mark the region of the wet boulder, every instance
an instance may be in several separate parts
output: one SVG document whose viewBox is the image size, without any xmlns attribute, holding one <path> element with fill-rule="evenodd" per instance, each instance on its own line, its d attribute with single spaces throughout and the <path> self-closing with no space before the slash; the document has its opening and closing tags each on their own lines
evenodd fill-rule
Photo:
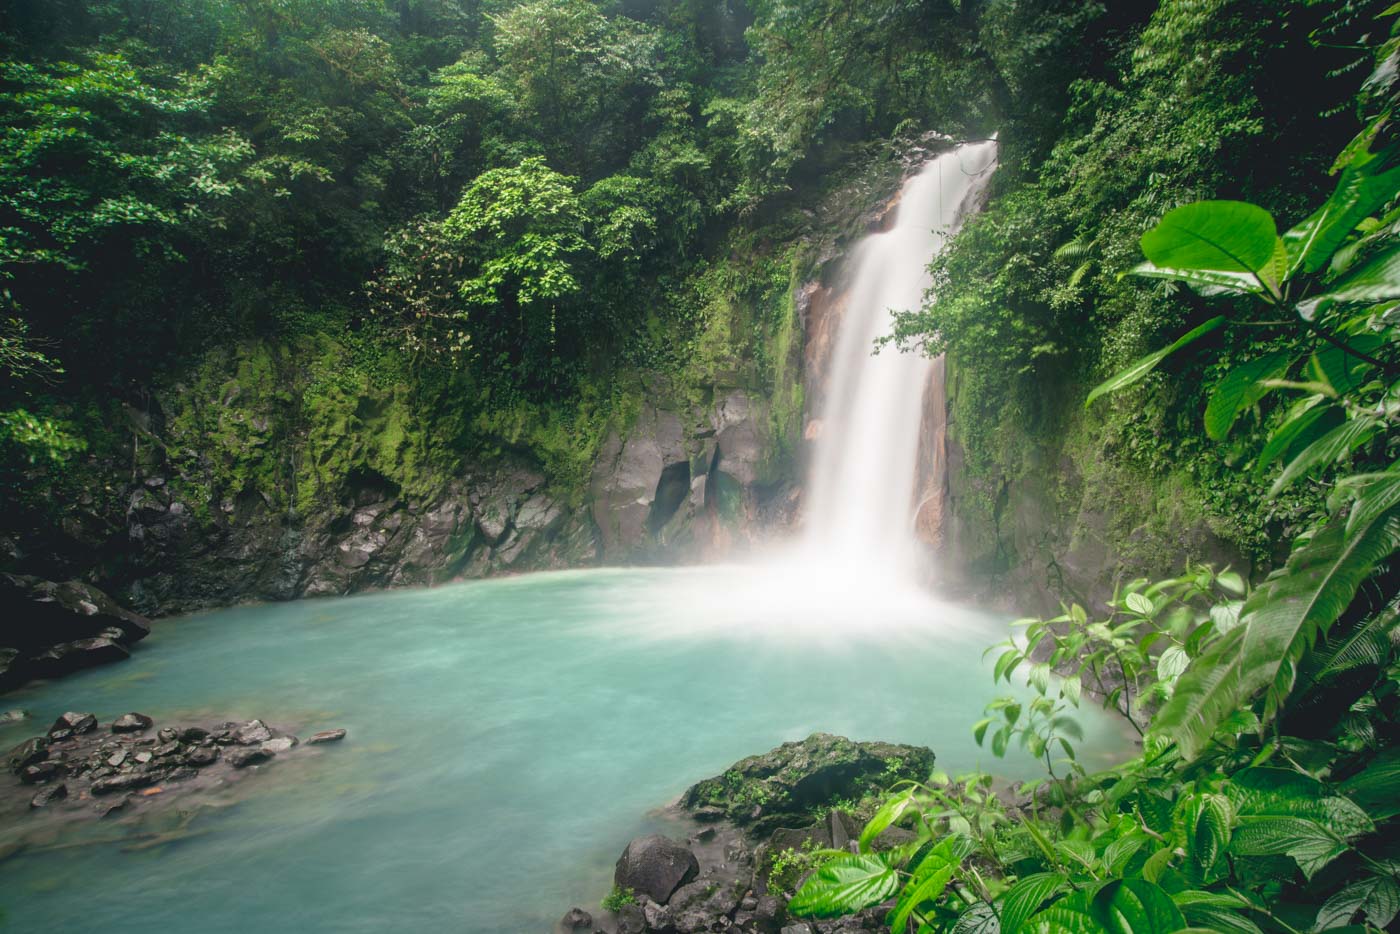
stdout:
<svg viewBox="0 0 1400 934">
<path fill-rule="evenodd" d="M 61 677 L 93 667 L 127 659 L 131 654 L 122 644 L 107 636 L 102 636 L 57 644 L 29 658 L 25 666 L 26 677 L 32 679 L 51 679 Z"/>
<path fill-rule="evenodd" d="M 113 641 L 128 646 L 149 635 L 150 627 L 146 619 L 123 608 L 98 588 L 79 581 L 57 583 L 26 575 L 0 574 L 0 644 L 29 653 L 62 643 L 92 638 L 114 629 Z"/>
<path fill-rule="evenodd" d="M 260 744 L 272 739 L 273 734 L 263 721 L 255 719 L 237 728 L 234 732 L 234 739 L 238 744 L 247 746 Z"/>
<path fill-rule="evenodd" d="M 235 768 L 243 768 L 268 761 L 273 757 L 273 753 L 260 747 L 245 747 L 232 750 L 223 757 Z"/>
<path fill-rule="evenodd" d="M 58 741 L 72 737 L 86 734 L 96 729 L 97 720 L 94 714 L 78 712 L 66 712 L 54 721 L 49 731 L 48 736 L 50 740 Z"/>
<path fill-rule="evenodd" d="M 559 925 L 564 931 L 569 932 L 580 930 L 590 930 L 593 926 L 593 919 L 590 913 L 580 908 L 576 907 L 568 911 L 561 920 Z"/>
<path fill-rule="evenodd" d="M 676 890 L 696 877 L 699 871 L 699 864 L 693 852 L 682 843 L 660 835 L 649 835 L 631 840 L 617 862 L 614 878 L 615 885 L 645 895 L 660 904 L 665 904 Z"/>
<path fill-rule="evenodd" d="M 334 729 L 315 733 L 306 741 L 310 745 L 341 741 L 348 733 L 345 729 Z"/>
<path fill-rule="evenodd" d="M 68 794 L 67 786 L 61 782 L 44 788 L 31 798 L 30 807 L 35 809 L 45 807 L 56 801 L 66 798 Z"/>
<path fill-rule="evenodd" d="M 714 925 L 724 923 L 724 919 L 729 919 L 738 907 L 743 893 L 741 886 L 736 883 L 706 879 L 688 883 L 675 891 L 668 902 L 675 929 L 679 934 L 697 934 L 715 929 Z"/>
<path fill-rule="evenodd" d="M 10 750 L 6 757 L 7 767 L 16 774 L 20 773 L 23 769 L 46 759 L 48 755 L 48 739 L 41 737 L 35 737 L 21 743 Z"/>
</svg>

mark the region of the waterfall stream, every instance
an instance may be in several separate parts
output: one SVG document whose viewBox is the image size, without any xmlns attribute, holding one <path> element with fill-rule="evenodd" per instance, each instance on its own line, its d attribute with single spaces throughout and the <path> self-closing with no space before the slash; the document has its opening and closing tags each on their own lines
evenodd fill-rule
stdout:
<svg viewBox="0 0 1400 934">
<path fill-rule="evenodd" d="M 875 568 L 907 581 L 917 567 L 919 551 L 914 519 L 919 505 L 932 497 L 940 510 L 944 459 L 938 451 L 920 451 L 921 444 L 942 446 L 942 367 L 923 355 L 890 347 L 872 354 L 876 341 L 891 334 L 893 310 L 917 309 L 930 283 L 926 265 L 955 231 L 991 177 L 998 156 L 995 141 L 961 145 L 933 159 L 903 184 L 892 228 L 865 237 L 852 254 L 843 313 L 837 334 L 825 411 L 821 412 L 817 445 L 808 487 L 806 550 L 828 562 Z"/>
</svg>

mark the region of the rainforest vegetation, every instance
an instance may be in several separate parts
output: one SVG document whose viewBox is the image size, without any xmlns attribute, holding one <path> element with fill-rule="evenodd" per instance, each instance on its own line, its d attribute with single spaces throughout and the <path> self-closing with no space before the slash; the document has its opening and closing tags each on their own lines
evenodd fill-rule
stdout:
<svg viewBox="0 0 1400 934">
<path fill-rule="evenodd" d="M 898 786 L 872 812 L 857 852 L 808 853 L 813 875 L 788 879 L 794 914 L 828 918 L 892 900 L 892 932 L 1383 931 L 1400 915 L 1400 664 L 1395 553 L 1400 543 L 1400 329 L 1400 149 L 1391 120 L 1400 79 L 1400 6 L 1356 0 L 8 0 L 0 9 L 0 554 L 6 569 L 73 567 L 94 523 L 122 512 L 154 437 L 152 395 L 186 398 L 187 408 L 156 414 L 207 447 L 165 446 L 172 481 L 211 512 L 233 494 L 254 493 L 293 518 L 317 508 L 316 489 L 352 469 L 332 454 L 365 392 L 390 390 L 405 414 L 365 442 L 373 468 L 412 493 L 463 463 L 515 451 L 539 464 L 561 500 L 579 502 L 608 427 L 634 416 L 644 396 L 711 397 L 720 373 L 773 400 L 779 441 L 798 443 L 802 390 L 787 361 L 799 328 L 792 292 L 820 269 L 830 198 L 885 170 L 930 130 L 954 141 L 997 137 L 1002 152 L 986 205 L 932 262 L 933 286 L 922 308 L 897 309 L 896 343 L 949 359 L 949 435 L 962 453 L 958 500 L 973 574 L 993 581 L 1029 560 L 1001 539 L 1009 491 L 1034 482 L 1066 543 L 1081 531 L 1070 491 L 1087 489 L 1112 517 L 1102 534 L 1126 573 L 1109 594 L 1066 594 L 1062 615 L 1028 620 L 995 654 L 997 679 L 1025 681 L 1035 700 L 998 699 L 970 730 L 997 757 L 1019 744 L 1045 763 L 1046 777 L 1001 795 L 988 774 L 944 775 Z M 209 361 L 240 368 L 293 426 L 254 444 L 205 430 L 202 412 L 227 391 Z M 1081 704 L 1118 714 L 1141 744 L 1115 769 L 1092 772 L 1076 759 Z M 1205 567 L 1177 543 L 1198 527 L 1228 548 L 1236 566 Z M 915 829 L 918 842 L 876 853 L 875 837 L 893 824 Z"/>
</svg>

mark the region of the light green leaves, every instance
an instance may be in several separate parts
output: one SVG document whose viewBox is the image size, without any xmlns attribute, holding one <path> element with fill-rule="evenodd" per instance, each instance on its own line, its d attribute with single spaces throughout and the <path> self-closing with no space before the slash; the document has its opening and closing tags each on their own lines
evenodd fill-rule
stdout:
<svg viewBox="0 0 1400 934">
<path fill-rule="evenodd" d="M 1393 878 L 1378 875 L 1369 877 L 1344 888 L 1329 899 L 1318 913 L 1315 930 L 1323 931 L 1348 924 L 1358 912 L 1364 915 L 1365 919 L 1377 928 L 1386 929 L 1400 912 L 1400 887 Z"/>
<path fill-rule="evenodd" d="M 1166 357 L 1218 328 L 1228 320 L 1223 316 L 1217 316 L 1196 327 L 1171 345 L 1144 357 L 1094 388 L 1089 394 L 1085 403 L 1086 408 L 1099 397 L 1136 383 L 1157 367 Z"/>
<path fill-rule="evenodd" d="M 869 853 L 874 840 L 881 833 L 897 821 L 902 814 L 915 804 L 914 792 L 910 790 L 890 798 L 880 807 L 863 828 L 859 840 L 859 848 L 861 853 Z"/>
<path fill-rule="evenodd" d="M 1278 230 L 1271 214 L 1256 205 L 1237 201 L 1202 201 L 1177 208 L 1167 214 L 1155 228 L 1143 235 L 1141 242 L 1144 254 L 1153 265 L 1161 269 L 1202 270 L 1230 273 L 1255 273 L 1265 268 L 1275 254 Z"/>
<path fill-rule="evenodd" d="M 830 917 L 856 912 L 885 900 L 898 890 L 899 880 L 895 871 L 883 857 L 863 854 L 835 857 L 814 873 L 797 893 L 788 905 L 789 912 L 797 916 Z"/>
<path fill-rule="evenodd" d="M 1230 851 L 1238 856 L 1290 856 L 1308 878 L 1349 850 L 1349 839 L 1375 830 L 1371 820 L 1356 804 L 1346 798 L 1333 794 L 1321 783 L 1293 770 L 1266 768 L 1248 768 L 1236 773 L 1227 789 L 1228 795 L 1238 814 L 1238 827 L 1230 843 Z"/>
<path fill-rule="evenodd" d="M 1325 205 L 1310 217 L 1282 236 L 1288 250 L 1290 275 L 1302 270 L 1312 274 L 1319 271 L 1361 221 L 1382 207 L 1400 188 L 1400 167 L 1381 172 L 1382 158 L 1366 154 L 1352 161 L 1343 172 L 1336 189 Z"/>
</svg>

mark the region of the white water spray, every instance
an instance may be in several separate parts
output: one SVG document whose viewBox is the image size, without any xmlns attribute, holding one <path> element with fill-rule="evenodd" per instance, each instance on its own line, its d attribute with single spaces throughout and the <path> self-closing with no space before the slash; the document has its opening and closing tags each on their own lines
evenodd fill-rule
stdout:
<svg viewBox="0 0 1400 934">
<path fill-rule="evenodd" d="M 846 567 L 861 566 L 907 580 L 916 572 L 918 547 L 913 531 L 916 479 L 925 392 L 935 362 L 920 354 L 902 352 L 891 346 L 873 354 L 875 342 L 892 331 L 892 310 L 917 310 L 930 283 L 926 266 L 955 230 L 990 177 L 996 162 L 996 142 L 963 145 L 930 161 L 902 187 L 894 227 L 863 239 L 852 256 L 849 288 L 832 361 L 832 375 L 808 488 L 806 551 Z"/>
</svg>

